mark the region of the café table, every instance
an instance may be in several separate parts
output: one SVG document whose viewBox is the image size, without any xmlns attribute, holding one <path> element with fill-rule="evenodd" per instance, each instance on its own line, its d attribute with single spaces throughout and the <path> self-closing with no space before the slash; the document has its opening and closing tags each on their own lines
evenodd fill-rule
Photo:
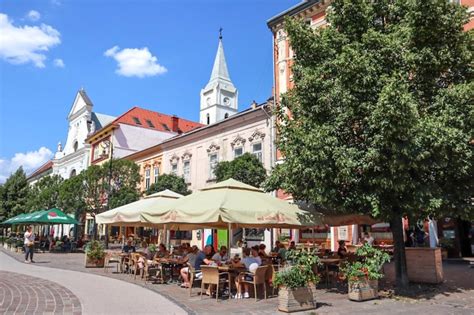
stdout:
<svg viewBox="0 0 474 315">
<path fill-rule="evenodd" d="M 155 262 L 162 265 L 164 272 L 168 271 L 170 276 L 170 282 L 173 283 L 177 283 L 178 279 L 174 277 L 176 274 L 179 279 L 179 272 L 178 268 L 183 266 L 183 264 L 179 259 L 175 258 L 155 258 Z M 178 272 L 173 272 L 176 271 Z"/>
<path fill-rule="evenodd" d="M 343 260 L 339 258 L 322 258 L 321 257 L 320 262 L 325 265 L 326 275 L 326 288 L 328 288 L 329 284 L 329 265 L 336 265 L 338 264 Z"/>
<path fill-rule="evenodd" d="M 217 267 L 220 272 L 227 272 L 228 274 L 229 288 L 229 297 L 231 293 L 231 292 L 233 288 L 234 280 L 241 272 L 245 272 L 246 268 L 242 266 L 243 267 L 239 267 L 227 264 L 224 264 Z"/>
</svg>

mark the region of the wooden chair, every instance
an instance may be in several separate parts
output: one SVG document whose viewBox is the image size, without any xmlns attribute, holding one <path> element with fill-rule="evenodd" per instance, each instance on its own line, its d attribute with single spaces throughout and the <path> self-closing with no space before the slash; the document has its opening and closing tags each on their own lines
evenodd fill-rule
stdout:
<svg viewBox="0 0 474 315">
<path fill-rule="evenodd" d="M 201 281 L 203 279 L 198 279 L 196 278 L 196 274 L 198 273 L 193 266 L 189 263 L 187 263 L 188 269 L 189 288 L 189 296 L 193 295 L 192 294 L 192 288 L 194 283 L 197 282 Z"/>
<path fill-rule="evenodd" d="M 216 301 L 218 300 L 219 292 L 220 285 L 222 285 L 221 289 L 225 283 L 228 283 L 228 277 L 229 273 L 227 272 L 219 272 L 219 271 L 218 267 L 203 265 L 201 267 L 202 276 L 201 283 L 201 300 L 203 295 L 205 285 L 215 285 L 216 287 Z M 220 276 L 222 276 L 227 276 L 224 278 Z"/>
<path fill-rule="evenodd" d="M 274 286 L 274 284 L 276 273 L 279 269 L 279 265 L 269 264 L 267 269 L 266 272 L 265 277 L 266 281 L 271 289 L 271 293 L 273 297 L 275 294 L 275 290 L 278 289 L 278 288 Z"/>
<path fill-rule="evenodd" d="M 266 275 L 268 267 L 269 266 L 261 266 L 256 269 L 255 273 L 247 272 L 243 272 L 239 274 L 239 282 L 253 284 L 254 287 L 255 301 L 257 301 L 257 285 L 262 285 L 263 283 L 264 289 L 264 298 L 267 299 L 267 298 Z M 252 281 L 246 280 L 245 279 L 245 275 L 249 275 L 253 276 L 253 280 Z"/>
<path fill-rule="evenodd" d="M 117 274 L 119 271 L 119 266 L 121 263 L 121 259 L 117 254 L 111 253 L 107 253 L 104 260 L 104 272 L 108 272 L 109 266 L 112 264 L 116 264 Z"/>
<path fill-rule="evenodd" d="M 128 274 L 131 276 L 134 276 L 136 279 L 136 275 L 139 268 L 138 267 L 138 260 L 140 256 L 140 254 L 136 253 L 132 253 L 130 256 L 129 265 L 128 263 L 129 270 Z"/>
<path fill-rule="evenodd" d="M 154 281 L 153 280 L 157 281 L 158 279 L 162 285 L 165 281 L 164 282 L 163 270 L 161 264 L 150 264 L 146 258 L 146 256 L 143 263 L 143 268 L 140 268 L 141 274 L 141 278 L 145 281 L 145 285 L 149 279 L 150 280 Z"/>
</svg>

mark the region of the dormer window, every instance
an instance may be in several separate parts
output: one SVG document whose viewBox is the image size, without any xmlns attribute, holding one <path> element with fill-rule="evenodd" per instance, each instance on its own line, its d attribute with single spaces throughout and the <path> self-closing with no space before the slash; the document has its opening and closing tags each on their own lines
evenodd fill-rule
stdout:
<svg viewBox="0 0 474 315">
<path fill-rule="evenodd" d="M 170 131 L 169 127 L 165 124 L 163 123 L 161 124 L 163 128 L 167 131 Z"/>
<path fill-rule="evenodd" d="M 142 125 L 142 124 L 138 117 L 132 117 L 132 118 L 136 125 L 137 124 L 138 125 Z"/>
<path fill-rule="evenodd" d="M 151 128 L 155 128 L 155 127 L 151 120 L 147 119 L 146 120 L 147 125 Z"/>
</svg>

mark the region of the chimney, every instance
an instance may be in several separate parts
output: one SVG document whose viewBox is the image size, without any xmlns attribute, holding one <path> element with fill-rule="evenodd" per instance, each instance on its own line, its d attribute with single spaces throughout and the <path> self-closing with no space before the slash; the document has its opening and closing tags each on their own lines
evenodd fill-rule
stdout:
<svg viewBox="0 0 474 315">
<path fill-rule="evenodd" d="M 251 105 L 252 110 L 253 109 L 257 108 L 258 105 L 256 101 L 254 99 Z"/>
<path fill-rule="evenodd" d="M 179 118 L 175 115 L 173 115 L 172 118 L 172 131 L 177 133 L 181 133 L 181 131 L 180 131 L 178 126 Z"/>
</svg>

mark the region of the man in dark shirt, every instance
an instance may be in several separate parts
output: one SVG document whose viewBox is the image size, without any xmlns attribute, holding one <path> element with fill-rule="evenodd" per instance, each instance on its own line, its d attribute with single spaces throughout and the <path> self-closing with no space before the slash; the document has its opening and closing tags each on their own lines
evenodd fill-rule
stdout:
<svg viewBox="0 0 474 315">
<path fill-rule="evenodd" d="M 132 252 L 136 252 L 135 246 L 133 246 L 131 241 L 129 240 L 126 245 L 122 248 L 122 252 L 127 253 Z"/>
<path fill-rule="evenodd" d="M 194 267 L 196 271 L 201 270 L 201 265 L 208 265 L 212 263 L 212 260 L 208 259 L 207 260 L 207 256 L 211 254 L 213 249 L 211 245 L 206 245 L 203 251 L 200 251 L 196 257 L 195 263 Z"/>
</svg>

